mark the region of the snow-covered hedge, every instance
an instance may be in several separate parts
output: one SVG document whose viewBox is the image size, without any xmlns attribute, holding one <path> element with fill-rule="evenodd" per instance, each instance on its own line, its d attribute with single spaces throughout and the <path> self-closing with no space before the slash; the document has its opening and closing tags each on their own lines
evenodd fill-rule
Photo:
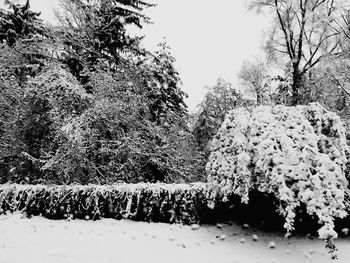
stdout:
<svg viewBox="0 0 350 263">
<path fill-rule="evenodd" d="M 335 114 L 326 110 L 317 103 L 313 103 L 308 106 L 287 107 L 283 106 L 260 106 L 251 111 L 241 108 L 228 113 L 219 131 L 212 142 L 211 154 L 206 169 L 208 176 L 208 182 L 214 185 L 219 185 L 224 201 L 231 193 L 241 196 L 242 202 L 248 202 L 248 195 L 250 191 L 258 191 L 273 194 L 280 203 L 278 210 L 286 219 L 284 227 L 290 232 L 294 229 L 293 225 L 297 207 L 305 204 L 308 214 L 317 216 L 322 226 L 319 230 L 320 238 L 331 239 L 338 236 L 334 229 L 334 218 L 342 218 L 347 215 L 345 198 L 348 185 L 349 149 L 346 143 L 345 130 L 339 117 Z"/>
<path fill-rule="evenodd" d="M 205 183 L 183 184 L 154 184 L 140 183 L 135 184 L 95 185 L 82 186 L 82 185 L 59 186 L 55 185 L 31 185 L 5 184 L 0 186 L 0 214 L 8 212 L 22 211 L 30 215 L 41 215 L 48 218 L 57 219 L 79 218 L 84 219 L 114 218 L 118 219 L 127 218 L 136 220 L 191 224 L 199 221 L 200 217 L 200 212 L 207 209 L 206 197 L 209 193 L 210 189 Z"/>
</svg>

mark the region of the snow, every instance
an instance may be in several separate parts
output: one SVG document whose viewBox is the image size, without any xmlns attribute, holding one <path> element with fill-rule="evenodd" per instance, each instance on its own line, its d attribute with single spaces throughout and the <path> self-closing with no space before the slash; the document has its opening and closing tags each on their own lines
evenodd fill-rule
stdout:
<svg viewBox="0 0 350 263">
<path fill-rule="evenodd" d="M 242 202 L 247 203 L 249 191 L 256 190 L 261 192 L 272 193 L 281 203 L 279 209 L 286 219 L 285 227 L 289 232 L 294 230 L 295 209 L 302 203 L 306 205 L 308 214 L 315 214 L 325 226 L 320 231 L 320 236 L 327 238 L 336 238 L 337 234 L 333 229 L 334 225 L 333 220 L 337 217 L 342 218 L 347 216 L 345 194 L 348 184 L 347 180 L 350 150 L 346 143 L 345 130 L 339 116 L 326 110 L 319 103 L 313 103 L 307 106 L 288 107 L 280 105 L 274 107 L 268 106 L 260 106 L 250 111 L 243 108 L 233 110 L 228 113 L 219 131 L 213 140 L 209 161 L 206 167 L 209 183 L 219 185 L 225 197 L 232 193 L 241 196 Z"/>
<path fill-rule="evenodd" d="M 318 239 L 312 239 L 302 236 L 293 236 L 287 239 L 280 233 L 263 232 L 237 225 L 219 227 L 213 226 L 202 226 L 193 231 L 190 226 L 137 222 L 126 220 L 105 219 L 100 221 L 90 221 L 78 220 L 68 221 L 64 220 L 54 221 L 39 217 L 23 218 L 19 213 L 14 215 L 0 216 L 0 263 L 54 263 L 58 262 L 73 263 L 89 263 L 126 262 L 130 263 L 149 262 L 155 263 L 190 262 L 195 263 L 218 262 L 223 263 L 230 262 L 243 263 L 258 262 L 264 263 L 279 262 L 289 263 L 300 262 L 331 262 L 330 257 L 323 245 Z M 337 239 L 336 244 L 339 250 L 337 254 L 339 258 L 338 263 L 350 262 L 350 237 Z"/>
</svg>

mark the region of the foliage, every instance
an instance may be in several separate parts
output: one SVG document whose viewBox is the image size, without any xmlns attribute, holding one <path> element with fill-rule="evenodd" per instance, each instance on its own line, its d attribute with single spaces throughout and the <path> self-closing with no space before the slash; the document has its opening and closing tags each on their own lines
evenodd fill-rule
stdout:
<svg viewBox="0 0 350 263">
<path fill-rule="evenodd" d="M 349 191 L 348 187 L 349 171 L 349 148 L 346 144 L 345 131 L 340 118 L 335 114 L 324 109 L 318 104 L 311 104 L 307 106 L 298 106 L 294 108 L 282 106 L 260 106 L 250 112 L 244 108 L 230 111 L 212 143 L 212 151 L 206 168 L 209 183 L 218 184 L 225 198 L 232 193 L 241 196 L 243 202 L 248 202 L 248 195 L 250 191 L 259 190 L 257 191 L 274 194 L 279 202 L 279 211 L 285 218 L 285 227 L 289 232 L 294 229 L 293 225 L 297 207 L 305 204 L 308 214 L 317 216 L 322 226 L 319 230 L 320 237 L 324 239 L 334 238 L 338 235 L 334 230 L 334 218 L 342 218 L 347 215 L 345 198 Z"/>
<path fill-rule="evenodd" d="M 173 223 L 183 223 L 187 224 L 196 223 L 203 217 L 203 210 L 207 210 L 206 205 L 206 195 L 211 191 L 206 184 L 200 183 L 188 185 L 189 184 L 151 184 L 142 183 L 138 184 L 91 185 L 87 186 L 75 185 L 71 186 L 41 185 L 4 185 L 0 186 L 0 214 L 11 212 L 20 211 L 25 212 L 28 216 L 39 215 L 55 219 L 87 219 L 96 220 L 102 218 L 113 218 L 118 219 L 127 218 L 135 220 L 151 221 Z"/>
<path fill-rule="evenodd" d="M 159 50 L 156 51 L 154 55 L 145 57 L 140 66 L 144 76 L 146 84 L 146 95 L 150 102 L 150 111 L 152 115 L 152 120 L 158 123 L 162 123 L 162 119 L 166 119 L 167 115 L 171 115 L 184 116 L 187 112 L 187 107 L 183 99 L 187 96 L 181 89 L 181 81 L 178 73 L 174 66 L 175 59 L 171 54 L 170 47 L 164 42 L 158 44 Z"/>
<path fill-rule="evenodd" d="M 269 81 L 271 86 L 270 100 L 272 105 L 291 105 L 293 99 L 292 96 L 292 87 L 291 80 L 288 78 L 283 77 L 283 76 L 278 75 L 276 76 L 272 76 Z"/>
<path fill-rule="evenodd" d="M 187 113 L 187 107 L 183 99 L 187 96 L 181 89 L 181 81 L 178 73 L 174 66 L 175 59 L 171 56 L 170 49 L 165 43 L 159 43 L 159 50 L 152 54 L 136 57 L 130 56 L 120 61 L 115 70 L 110 70 L 102 63 L 91 70 L 87 70 L 85 74 L 90 77 L 88 82 L 84 86 L 87 91 L 101 97 L 101 90 L 107 97 L 116 96 L 118 92 L 123 92 L 128 91 L 138 96 L 142 96 L 147 102 L 147 107 L 150 113 L 150 121 L 160 124 L 171 121 L 171 117 L 185 117 Z"/>
<path fill-rule="evenodd" d="M 341 0 L 311 1 L 313 0 L 298 1 L 280 0 L 282 1 L 266 0 L 250 0 L 251 8 L 255 8 L 259 10 L 262 8 L 266 8 L 271 11 L 274 17 L 275 21 L 271 36 L 266 46 L 272 57 L 275 57 L 276 52 L 282 56 L 287 63 L 286 70 L 292 80 L 292 95 L 293 99 L 292 104 L 295 105 L 300 103 L 299 92 L 303 85 L 303 78 L 307 72 L 328 56 L 337 54 L 343 51 L 341 43 L 344 31 L 340 19 L 345 1 Z"/>
<path fill-rule="evenodd" d="M 123 56 L 125 52 L 137 53 L 141 52 L 139 45 L 140 37 L 132 37 L 127 34 L 126 27 L 132 25 L 141 28 L 143 23 L 149 23 L 149 18 L 142 14 L 143 9 L 152 6 L 144 1 L 124 0 L 86 0 L 61 0 L 61 8 L 64 13 L 56 15 L 60 22 L 60 30 L 59 38 L 64 44 L 67 55 L 66 62 L 70 67 L 74 75 L 79 76 L 82 69 L 86 66 L 92 66 L 100 59 L 107 60 L 111 69 L 115 67 Z"/>
<path fill-rule="evenodd" d="M 112 1 L 113 5 L 108 5 L 106 1 L 76 1 L 63 1 L 67 8 L 61 17 L 63 22 L 59 27 L 48 27 L 43 31 L 39 31 L 43 26 L 36 13 L 30 11 L 29 1 L 24 5 L 11 5 L 15 13 L 5 13 L 15 17 L 25 15 L 32 27 L 17 37 L 15 42 L 1 44 L 1 78 L 5 80 L 2 91 L 1 111 L 0 141 L 2 154 L 0 158 L 2 182 L 29 182 L 33 183 L 42 181 L 61 183 L 82 182 L 113 182 L 120 180 L 136 182 L 140 180 L 155 181 L 189 181 L 202 179 L 204 166 L 202 155 L 196 148 L 192 136 L 185 125 L 186 107 L 183 100 L 185 95 L 180 88 L 180 78 L 173 65 L 174 59 L 165 43 L 160 44 L 160 50 L 153 54 L 141 51 L 138 45 L 139 39 L 127 35 L 126 26 L 131 25 L 141 26 L 150 20 L 142 14 L 142 9 L 150 5 L 140 1 Z M 71 59 L 75 59 L 78 64 L 70 63 Z"/>
<path fill-rule="evenodd" d="M 52 120 L 56 122 L 57 125 L 61 125 L 66 123 L 68 119 L 81 114 L 91 105 L 92 96 L 86 93 L 84 89 L 69 71 L 68 71 L 59 64 L 52 63 L 42 70 L 42 72 L 35 77 L 28 81 L 28 88 L 27 86 L 28 97 L 39 98 L 46 101 L 50 106 L 50 115 Z"/>
<path fill-rule="evenodd" d="M 317 101 L 329 109 L 330 109 L 338 114 L 343 118 L 349 118 L 350 110 L 348 104 L 350 96 L 350 80 L 349 76 L 350 70 L 350 62 L 349 57 L 343 56 L 335 58 L 326 60 L 318 67 L 313 70 L 307 79 L 307 83 L 311 92 L 308 92 L 309 100 Z"/>
<path fill-rule="evenodd" d="M 50 182 L 63 183 L 79 182 L 84 183 L 92 182 L 99 183 L 114 182 L 120 180 L 131 182 L 146 181 L 190 181 L 203 179 L 204 161 L 199 151 L 195 148 L 192 136 L 185 125 L 183 119 L 174 115 L 161 125 L 156 125 L 152 121 L 152 117 L 149 111 L 149 102 L 145 96 L 141 96 L 128 89 L 129 85 L 124 77 L 115 83 L 114 78 L 96 79 L 93 87 L 92 94 L 87 93 L 83 87 L 67 70 L 56 64 L 51 64 L 45 68 L 36 77 L 29 80 L 26 87 L 26 95 L 22 97 L 22 112 L 14 129 L 7 132 L 5 143 L 11 146 L 7 140 L 17 132 L 20 136 L 13 138 L 24 147 L 17 149 L 21 154 L 21 166 L 13 161 L 7 170 L 12 170 L 13 176 L 4 175 L 3 179 L 19 182 L 26 179 L 32 182 L 43 179 Z"/>
<path fill-rule="evenodd" d="M 348 104 L 350 96 L 350 79 L 348 78 L 350 67 L 348 55 L 341 55 L 343 56 L 332 57 L 325 59 L 316 66 L 308 71 L 303 78 L 303 84 L 299 91 L 299 98 L 300 103 L 305 104 L 314 102 L 318 102 L 327 109 L 337 113 L 345 123 L 349 119 L 350 111 Z M 292 79 L 280 76 L 270 77 L 270 81 L 272 93 L 271 99 L 272 103 L 276 105 L 280 104 L 285 105 L 290 105 L 293 99 L 292 92 Z"/>
<path fill-rule="evenodd" d="M 14 49 L 5 44 L 0 44 L 1 51 L 0 54 L 0 109 L 0 180 L 1 183 L 12 180 L 16 177 L 15 172 L 24 169 L 23 164 L 23 152 L 26 151 L 26 146 L 22 139 L 21 129 L 19 129 L 20 122 L 27 109 L 27 105 L 25 102 L 25 97 L 26 93 L 24 87 L 23 81 L 30 70 L 30 65 L 27 59 Z M 18 41 L 13 47 L 20 47 Z"/>
<path fill-rule="evenodd" d="M 140 45 L 141 37 L 130 36 L 127 31 L 127 27 L 134 26 L 141 28 L 144 23 L 150 23 L 150 19 L 143 14 L 143 10 L 152 5 L 142 1 L 84 1 L 76 0 L 72 1 L 62 0 L 62 5 L 64 12 L 58 17 L 62 23 L 58 30 L 58 41 L 62 43 L 64 51 L 61 56 L 62 62 L 68 66 L 73 74 L 85 87 L 88 92 L 93 88 L 92 83 L 97 83 L 91 76 L 100 74 L 109 75 L 109 82 L 121 82 L 132 83 L 135 88 L 129 87 L 138 95 L 145 96 L 149 101 L 148 106 L 151 113 L 152 121 L 160 124 L 167 115 L 185 115 L 186 107 L 184 100 L 186 94 L 181 90 L 179 74 L 174 66 L 175 59 L 171 56 L 170 49 L 165 43 L 159 43 L 159 50 L 154 53 L 144 50 Z"/>
<path fill-rule="evenodd" d="M 254 94 L 252 95 L 256 97 L 256 105 L 260 105 L 268 103 L 270 100 L 270 96 L 268 88 L 269 88 L 269 76 L 267 75 L 268 69 L 267 62 L 261 59 L 256 59 L 254 62 L 244 61 L 238 76 L 241 81 L 242 86 L 249 92 Z"/>
<path fill-rule="evenodd" d="M 17 158 L 17 156 L 20 156 L 23 150 L 24 146 L 20 138 L 21 138 L 19 132 L 17 128 L 17 123 L 24 109 L 22 108 L 23 91 L 15 82 L 1 77 L 0 80 L 0 150 L 0 182 L 4 181 L 4 177 L 9 174 L 12 168 L 11 165 Z"/>
<path fill-rule="evenodd" d="M 29 38 L 36 34 L 43 35 L 44 33 L 44 29 L 42 25 L 42 21 L 38 18 L 40 14 L 30 10 L 30 2 L 29 0 L 23 5 L 13 3 L 12 1 L 6 0 L 5 3 L 10 7 L 11 11 L 0 10 L 0 42 L 6 42 L 9 46 L 13 46 L 18 39 Z"/>
<path fill-rule="evenodd" d="M 147 120 L 147 105 L 143 104 L 142 98 L 124 92 L 124 99 L 117 101 L 99 100 L 89 109 L 63 126 L 57 138 L 60 143 L 60 147 L 42 169 L 47 170 L 52 170 L 59 182 L 80 182 L 85 183 L 89 182 L 108 183 L 120 180 L 127 182 L 152 181 L 190 181 L 202 178 L 204 165 L 200 155 L 192 146 L 190 134 L 178 125 L 172 124 L 167 127 L 158 126 Z"/>
<path fill-rule="evenodd" d="M 232 85 L 232 84 L 220 78 L 214 86 L 208 88 L 208 90 L 203 100 L 199 105 L 199 111 L 194 115 L 193 133 L 201 150 L 208 151 L 208 145 L 209 143 L 217 132 L 225 117 L 225 115 L 228 111 L 233 109 L 246 103 L 244 99 L 242 94 L 236 89 Z"/>
<path fill-rule="evenodd" d="M 43 43 L 39 40 L 33 39 L 30 41 L 25 41 L 19 40 L 11 47 L 5 44 L 0 44 L 0 59 L 1 63 L 0 68 L 0 74 L 3 78 L 8 80 L 22 87 L 25 86 L 26 81 L 40 72 L 42 66 L 46 60 L 46 55 L 43 51 Z"/>
<path fill-rule="evenodd" d="M 19 87 L 16 83 L 16 79 L 13 75 L 12 84 L 10 87 L 10 81 L 5 79 L 3 93 L 4 99 L 1 103 L 3 116 L 4 131 L 1 138 L 1 143 L 3 155 L 1 156 L 2 168 L 1 177 L 3 182 L 10 181 L 18 182 L 31 180 L 32 181 L 43 179 L 43 174 L 40 169 L 48 155 L 58 147 L 55 138 L 56 134 L 65 123 L 77 114 L 79 114 L 89 106 L 89 98 L 85 92 L 79 85 L 72 75 L 57 65 L 52 65 L 26 83 Z"/>
</svg>

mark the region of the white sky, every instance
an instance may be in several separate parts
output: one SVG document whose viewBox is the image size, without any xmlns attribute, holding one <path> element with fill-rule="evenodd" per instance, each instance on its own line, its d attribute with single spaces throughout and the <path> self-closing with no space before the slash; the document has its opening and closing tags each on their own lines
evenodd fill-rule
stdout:
<svg viewBox="0 0 350 263">
<path fill-rule="evenodd" d="M 245 6 L 245 0 L 154 0 L 151 2 L 157 2 L 157 6 L 146 11 L 155 24 L 145 26 L 140 34 L 145 35 L 144 45 L 147 49 L 154 50 L 157 44 L 165 39 L 168 44 L 172 49 L 172 53 L 176 60 L 176 65 L 183 83 L 183 90 L 190 96 L 186 101 L 190 111 L 194 110 L 203 97 L 206 86 L 214 84 L 220 76 L 237 86 L 237 75 L 243 60 L 252 58 L 260 53 L 263 34 L 268 25 L 267 18 L 252 12 L 248 12 Z M 42 12 L 41 18 L 48 21 L 54 21 L 53 8 L 57 8 L 59 0 L 30 0 L 33 10 Z"/>
</svg>

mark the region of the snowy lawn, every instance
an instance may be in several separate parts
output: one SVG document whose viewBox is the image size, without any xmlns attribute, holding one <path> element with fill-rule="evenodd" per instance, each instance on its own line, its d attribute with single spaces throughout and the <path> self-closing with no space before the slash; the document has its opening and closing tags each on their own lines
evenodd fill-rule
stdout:
<svg viewBox="0 0 350 263">
<path fill-rule="evenodd" d="M 230 226 L 226 225 L 221 229 L 215 226 L 202 226 L 197 230 L 192 230 L 190 226 L 171 225 L 160 223 L 147 223 L 124 220 L 120 221 L 109 219 L 98 221 L 75 220 L 71 221 L 54 221 L 39 217 L 34 217 L 30 219 L 24 218 L 19 214 L 4 216 L 0 216 L 0 263 L 49 263 L 54 262 L 75 263 L 82 262 L 87 263 L 124 262 L 131 263 L 135 262 L 170 263 L 188 262 L 211 263 L 240 262 L 245 263 L 254 262 L 286 262 L 315 262 L 319 263 L 331 261 L 320 239 L 310 239 L 302 236 L 286 239 L 282 233 L 267 233 L 236 225 Z M 350 238 L 336 239 L 339 260 L 334 262 L 346 263 L 350 262 Z M 276 244 L 275 248 L 270 248 L 272 241 Z M 254 234 L 257 241 L 253 240 Z"/>
</svg>

